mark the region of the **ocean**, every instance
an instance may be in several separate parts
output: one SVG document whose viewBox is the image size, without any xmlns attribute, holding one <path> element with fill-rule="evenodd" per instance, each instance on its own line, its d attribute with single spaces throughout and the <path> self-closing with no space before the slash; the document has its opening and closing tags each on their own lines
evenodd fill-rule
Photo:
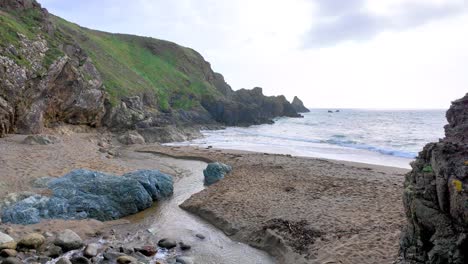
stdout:
<svg viewBox="0 0 468 264">
<path fill-rule="evenodd" d="M 311 113 L 303 113 L 304 118 L 277 118 L 274 124 L 257 125 L 248 127 L 229 127 L 223 130 L 210 130 L 202 131 L 204 137 L 192 141 L 177 143 L 171 143 L 171 145 L 191 145 L 224 149 L 231 149 L 284 154 L 342 160 L 406 168 L 410 168 L 409 163 L 414 159 L 425 144 L 436 141 L 444 135 L 443 127 L 447 122 L 445 118 L 445 110 L 401 110 L 341 109 L 337 112 L 329 113 L 327 109 L 311 109 Z"/>
</svg>

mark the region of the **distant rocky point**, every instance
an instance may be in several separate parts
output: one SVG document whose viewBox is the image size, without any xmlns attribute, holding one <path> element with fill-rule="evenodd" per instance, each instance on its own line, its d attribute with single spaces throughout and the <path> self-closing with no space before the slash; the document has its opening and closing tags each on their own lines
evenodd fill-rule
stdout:
<svg viewBox="0 0 468 264">
<path fill-rule="evenodd" d="M 196 51 L 171 42 L 145 37 L 101 32 L 81 27 L 50 14 L 34 0 L 5 0 L 0 3 L 0 137 L 10 133 L 36 134 L 42 132 L 45 128 L 63 124 L 86 125 L 94 127 L 105 127 L 116 132 L 135 130 L 144 135 L 147 142 L 158 141 L 184 140 L 194 135 L 193 130 L 202 127 L 218 127 L 222 125 L 247 125 L 269 123 L 277 116 L 300 117 L 299 112 L 308 111 L 296 97 L 291 105 L 284 96 L 264 96 L 261 88 L 233 91 L 222 75 L 213 71 L 210 64 Z M 170 135 L 167 137 L 149 135 L 155 133 Z"/>
<path fill-rule="evenodd" d="M 301 113 L 310 112 L 310 110 L 304 106 L 303 102 L 296 96 L 293 98 L 292 105 L 292 106 L 296 112 Z"/>
</svg>

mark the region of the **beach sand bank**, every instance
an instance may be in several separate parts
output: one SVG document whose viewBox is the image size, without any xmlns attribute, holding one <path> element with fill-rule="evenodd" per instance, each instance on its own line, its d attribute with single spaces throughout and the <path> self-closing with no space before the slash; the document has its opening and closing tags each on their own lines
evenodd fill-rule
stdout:
<svg viewBox="0 0 468 264">
<path fill-rule="evenodd" d="M 59 144 L 31 146 L 21 143 L 25 136 L 14 135 L 0 140 L 0 198 L 12 192 L 35 190 L 30 186 L 34 179 L 46 176 L 59 177 L 73 169 L 84 168 L 119 174 L 139 169 L 138 163 L 133 163 L 118 156 L 119 151 L 132 151 L 157 153 L 179 158 L 218 161 L 231 165 L 234 169 L 225 179 L 194 195 L 180 206 L 185 209 L 203 218 L 222 230 L 234 239 L 262 249 L 276 257 L 280 263 L 392 263 L 398 255 L 398 242 L 401 228 L 405 221 L 401 193 L 405 169 L 357 163 L 229 150 L 205 149 L 190 147 L 170 147 L 155 145 L 113 146 L 114 156 L 99 150 L 103 142 L 111 142 L 111 134 L 99 134 L 94 131 L 79 134 L 72 131 L 61 131 L 57 134 L 60 139 Z M 94 231 L 109 230 L 114 225 L 119 225 L 120 236 L 125 236 L 125 231 L 133 230 L 131 221 L 121 221 L 112 223 L 92 224 L 93 231 L 83 228 L 83 232 L 92 237 Z M 46 230 L 58 225 L 47 221 L 31 228 Z M 159 163 L 156 155 L 154 167 L 171 174 L 171 168 Z M 89 222 L 83 221 L 83 225 L 90 226 Z"/>
</svg>

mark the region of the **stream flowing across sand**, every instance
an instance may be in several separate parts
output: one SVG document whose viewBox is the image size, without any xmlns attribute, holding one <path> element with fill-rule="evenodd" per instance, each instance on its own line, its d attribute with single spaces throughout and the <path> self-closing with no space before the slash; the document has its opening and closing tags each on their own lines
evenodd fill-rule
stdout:
<svg viewBox="0 0 468 264">
<path fill-rule="evenodd" d="M 176 159 L 156 154 L 121 150 L 121 155 L 123 162 L 129 162 L 141 168 L 159 168 L 164 171 L 171 172 L 175 181 L 173 197 L 156 205 L 149 209 L 127 218 L 133 224 L 129 225 L 133 230 L 126 230 L 130 235 L 127 243 L 132 243 L 132 239 L 151 232 L 159 239 L 166 237 L 181 241 L 192 246 L 191 250 L 180 253 L 191 257 L 195 263 L 216 264 L 222 263 L 226 264 L 243 263 L 262 264 L 275 263 L 274 259 L 264 252 L 244 244 L 232 240 L 221 231 L 204 220 L 181 209 L 179 205 L 193 194 L 203 190 L 203 170 L 207 164 L 201 161 L 180 159 Z M 206 239 L 199 239 L 195 234 L 202 234 Z"/>
</svg>

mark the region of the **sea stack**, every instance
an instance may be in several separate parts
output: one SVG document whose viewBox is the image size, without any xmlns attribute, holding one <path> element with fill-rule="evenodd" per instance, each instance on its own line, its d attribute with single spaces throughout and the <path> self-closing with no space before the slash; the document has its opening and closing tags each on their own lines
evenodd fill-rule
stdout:
<svg viewBox="0 0 468 264">
<path fill-rule="evenodd" d="M 310 110 L 304 106 L 303 102 L 296 96 L 295 96 L 291 104 L 293 108 L 294 108 L 296 112 L 301 113 L 310 112 Z"/>
<path fill-rule="evenodd" d="M 445 138 L 436 143 L 427 144 L 412 165 L 412 171 L 407 174 L 405 179 L 403 200 L 407 219 L 407 224 L 403 231 L 400 243 L 400 263 L 468 263 L 468 94 L 453 103 L 446 115 L 449 124 L 445 126 Z"/>
</svg>

